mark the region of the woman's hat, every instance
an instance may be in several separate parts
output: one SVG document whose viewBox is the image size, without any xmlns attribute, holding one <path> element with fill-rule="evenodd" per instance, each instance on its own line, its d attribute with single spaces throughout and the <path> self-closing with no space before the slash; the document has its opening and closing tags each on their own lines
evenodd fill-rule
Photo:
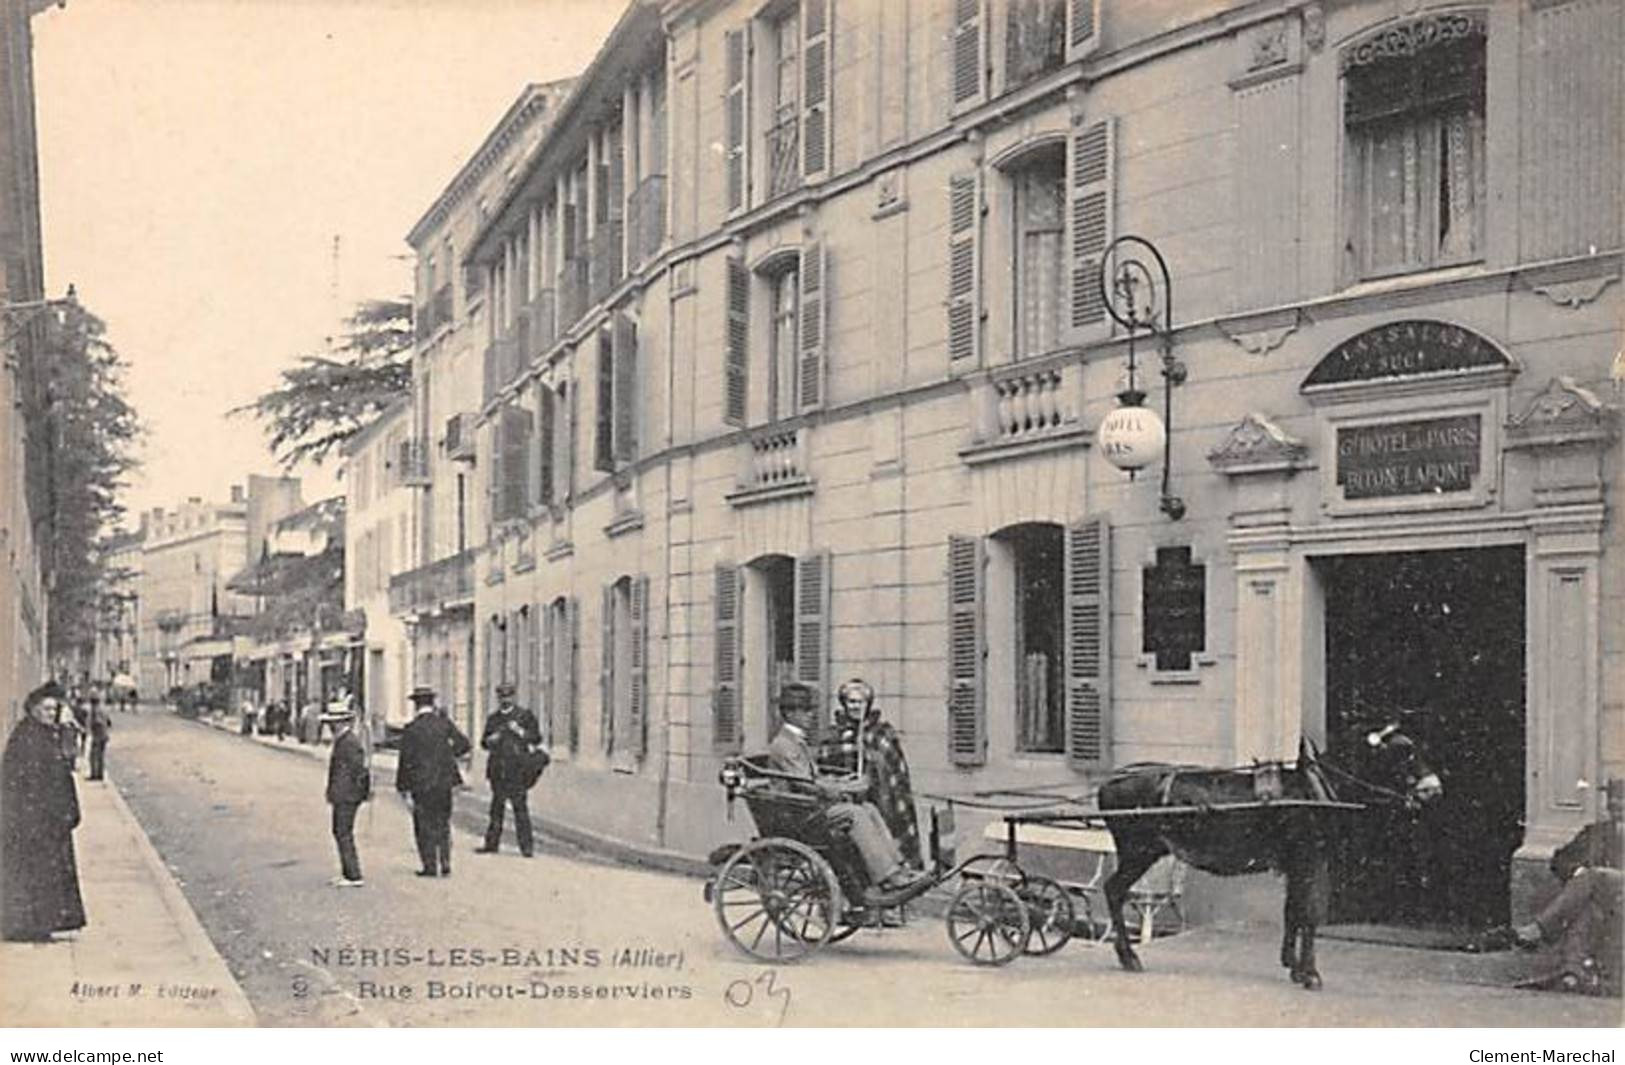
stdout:
<svg viewBox="0 0 1625 1065">
<path fill-rule="evenodd" d="M 55 699 L 59 701 L 64 698 L 64 691 L 55 680 L 44 683 L 33 690 L 25 697 L 25 709 L 31 709 L 40 702 L 48 698 Z"/>
</svg>

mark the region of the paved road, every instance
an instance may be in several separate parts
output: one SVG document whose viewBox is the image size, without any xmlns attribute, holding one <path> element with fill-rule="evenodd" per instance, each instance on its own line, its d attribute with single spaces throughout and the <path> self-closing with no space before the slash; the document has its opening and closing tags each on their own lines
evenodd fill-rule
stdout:
<svg viewBox="0 0 1625 1065">
<path fill-rule="evenodd" d="M 454 877 L 417 879 L 408 810 L 384 780 L 356 826 L 367 887 L 346 891 L 327 886 L 336 871 L 320 763 L 151 710 L 120 723 L 110 762 L 114 778 L 250 999 L 263 1025 L 931 1024 L 1232 1025 L 1618 1025 L 1620 1003 L 1444 983 L 1419 973 L 1407 952 L 1330 942 L 1322 950 L 1327 991 L 1313 996 L 1294 988 L 1273 964 L 1274 939 L 1198 932 L 1161 940 L 1143 950 L 1149 971 L 1135 976 L 1116 971 L 1108 951 L 1087 944 L 997 970 L 970 968 L 952 952 L 939 921 L 921 916 L 907 929 L 860 935 L 806 964 L 772 971 L 744 963 L 723 942 L 694 880 L 616 866 L 549 846 L 536 859 L 471 854 L 476 838 L 464 827 L 454 828 Z"/>
</svg>

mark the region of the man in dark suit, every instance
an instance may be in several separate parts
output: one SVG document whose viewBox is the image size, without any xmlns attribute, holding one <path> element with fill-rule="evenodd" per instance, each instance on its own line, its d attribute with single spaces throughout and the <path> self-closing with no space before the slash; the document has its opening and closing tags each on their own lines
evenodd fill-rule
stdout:
<svg viewBox="0 0 1625 1065">
<path fill-rule="evenodd" d="M 488 826 L 483 846 L 476 849 L 476 853 L 495 853 L 499 848 L 503 830 L 505 806 L 512 805 L 518 844 L 523 857 L 532 857 L 534 844 L 526 794 L 536 779 L 531 771 L 531 760 L 541 743 L 539 723 L 532 712 L 514 704 L 515 686 L 505 680 L 497 685 L 498 709 L 488 717 L 483 730 L 481 745 L 488 753 L 486 773 L 492 792 Z"/>
<path fill-rule="evenodd" d="M 90 741 L 89 768 L 89 781 L 99 781 L 104 780 L 105 755 L 112 723 L 108 706 L 104 704 L 98 693 L 92 692 L 87 718 Z"/>
<path fill-rule="evenodd" d="M 422 865 L 417 876 L 450 876 L 450 822 L 453 790 L 462 783 L 456 760 L 470 752 L 470 741 L 446 716 L 436 711 L 434 691 L 420 685 L 410 693 L 417 717 L 404 731 L 400 740 L 396 787 L 403 796 L 410 796 L 415 838 Z"/>
<path fill-rule="evenodd" d="M 815 727 L 816 713 L 811 689 L 802 684 L 789 684 L 781 690 L 779 706 L 783 724 L 769 746 L 770 763 L 775 770 L 807 780 L 828 803 L 821 813 L 831 830 L 849 838 L 862 859 L 873 887 L 882 893 L 908 889 L 927 875 L 909 868 L 878 809 L 862 800 L 868 788 L 867 777 L 835 778 L 818 776 L 808 733 Z"/>
<path fill-rule="evenodd" d="M 358 809 L 370 796 L 370 775 L 365 748 L 354 730 L 355 716 L 353 711 L 343 707 L 324 716 L 324 721 L 331 724 L 335 733 L 329 764 L 326 798 L 332 809 L 332 831 L 340 856 L 341 876 L 330 881 L 334 887 L 362 887 L 363 879 L 354 838 L 354 825 Z"/>
</svg>

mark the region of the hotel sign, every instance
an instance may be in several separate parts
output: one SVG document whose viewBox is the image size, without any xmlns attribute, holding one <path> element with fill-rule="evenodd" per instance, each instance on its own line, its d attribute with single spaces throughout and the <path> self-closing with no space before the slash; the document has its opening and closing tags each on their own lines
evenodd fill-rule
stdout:
<svg viewBox="0 0 1625 1065">
<path fill-rule="evenodd" d="M 1348 500 L 1467 491 L 1480 469 L 1480 415 L 1470 415 L 1338 428 L 1336 478 Z"/>
<path fill-rule="evenodd" d="M 1473 332 L 1451 324 L 1427 320 L 1409 320 L 1380 326 L 1356 335 L 1332 350 L 1302 383 L 1307 387 L 1341 384 L 1453 372 L 1509 365 L 1506 357 L 1489 342 Z"/>
</svg>

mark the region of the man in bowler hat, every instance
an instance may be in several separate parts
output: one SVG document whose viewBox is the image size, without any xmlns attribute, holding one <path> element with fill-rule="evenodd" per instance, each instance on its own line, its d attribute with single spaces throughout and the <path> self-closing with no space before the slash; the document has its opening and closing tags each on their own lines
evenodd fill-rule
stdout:
<svg viewBox="0 0 1625 1065">
<path fill-rule="evenodd" d="M 355 712 L 347 707 L 333 709 L 322 716 L 323 722 L 332 725 L 335 733 L 329 764 L 326 798 L 332 809 L 332 831 L 340 857 L 341 875 L 330 882 L 337 887 L 362 887 L 363 879 L 354 837 L 354 826 L 358 809 L 370 796 L 370 775 L 365 748 L 354 730 Z"/>
<path fill-rule="evenodd" d="M 497 687 L 498 709 L 487 718 L 482 734 L 482 748 L 488 752 L 486 773 L 492 792 L 489 821 L 483 847 L 477 848 L 477 853 L 496 853 L 502 839 L 505 806 L 512 805 L 519 849 L 526 858 L 533 855 L 533 835 L 527 804 L 527 793 L 535 778 L 530 772 L 530 761 L 541 742 L 539 724 L 533 712 L 514 704 L 515 686 L 504 680 Z"/>
<path fill-rule="evenodd" d="M 416 716 L 404 731 L 400 740 L 396 787 L 403 796 L 410 796 L 414 831 L 421 867 L 417 876 L 450 876 L 450 822 L 453 790 L 462 783 L 456 760 L 470 752 L 470 740 L 444 715 L 436 712 L 434 691 L 419 685 L 410 694 Z"/>
</svg>

